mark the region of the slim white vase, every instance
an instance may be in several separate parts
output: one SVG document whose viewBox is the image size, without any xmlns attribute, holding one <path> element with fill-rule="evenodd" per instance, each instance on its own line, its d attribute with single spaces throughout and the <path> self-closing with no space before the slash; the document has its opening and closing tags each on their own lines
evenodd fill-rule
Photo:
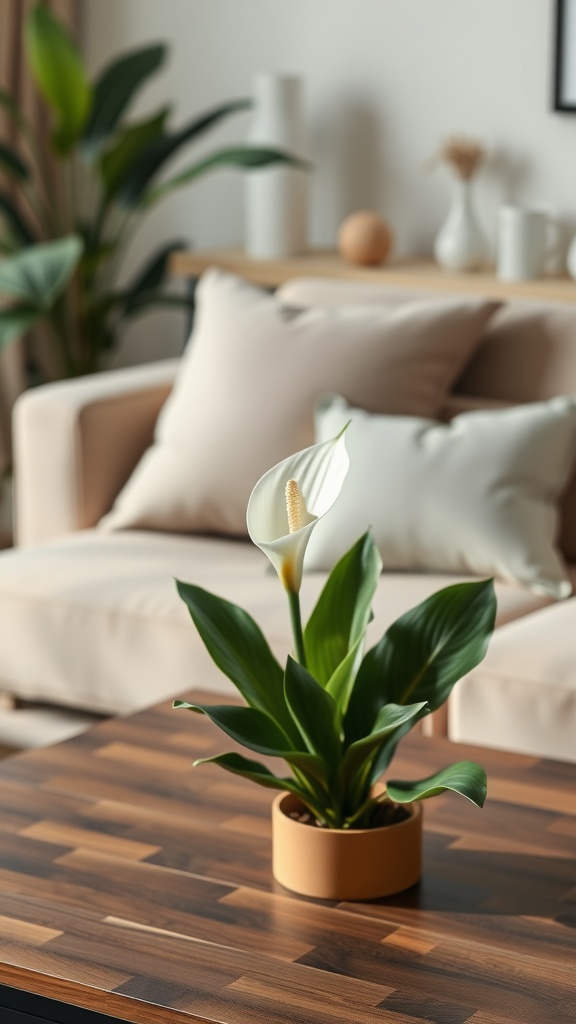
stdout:
<svg viewBox="0 0 576 1024">
<path fill-rule="evenodd" d="M 474 209 L 470 179 L 456 180 L 452 203 L 449 213 L 436 238 L 434 245 L 434 254 L 437 261 L 445 269 L 461 271 L 478 269 L 488 261 L 488 246 L 477 221 Z"/>
<path fill-rule="evenodd" d="M 273 166 L 265 169 L 251 171 L 246 177 L 246 252 L 254 258 L 271 259 L 300 254 L 307 248 L 307 171 L 285 166 Z M 302 114 L 301 81 L 298 77 L 258 74 L 254 78 L 255 115 L 247 141 L 253 145 L 272 146 L 289 151 L 293 155 L 305 157 L 305 134 Z"/>
</svg>

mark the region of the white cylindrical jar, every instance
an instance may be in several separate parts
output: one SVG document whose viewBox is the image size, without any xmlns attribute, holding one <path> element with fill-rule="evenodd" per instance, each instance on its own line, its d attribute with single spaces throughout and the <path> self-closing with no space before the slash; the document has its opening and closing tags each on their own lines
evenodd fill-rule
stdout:
<svg viewBox="0 0 576 1024">
<path fill-rule="evenodd" d="M 303 169 L 280 165 L 274 165 L 268 168 L 253 170 L 246 177 L 246 252 L 254 258 L 271 259 L 301 254 L 307 247 L 307 172 Z M 247 141 L 253 145 L 270 146 L 288 151 L 293 155 L 305 157 L 305 135 L 302 111 L 302 82 L 296 77 L 260 73 L 254 77 L 254 96 L 255 108 L 253 124 Z"/>
</svg>

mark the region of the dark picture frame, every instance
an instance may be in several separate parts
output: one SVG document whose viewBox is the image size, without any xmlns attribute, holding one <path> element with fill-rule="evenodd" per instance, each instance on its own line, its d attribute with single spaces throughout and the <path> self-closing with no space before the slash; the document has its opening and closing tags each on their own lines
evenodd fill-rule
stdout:
<svg viewBox="0 0 576 1024">
<path fill-rule="evenodd" d="M 576 113 L 576 0 L 556 0 L 555 26 L 554 73 L 553 98 L 553 110 L 562 113 Z"/>
</svg>

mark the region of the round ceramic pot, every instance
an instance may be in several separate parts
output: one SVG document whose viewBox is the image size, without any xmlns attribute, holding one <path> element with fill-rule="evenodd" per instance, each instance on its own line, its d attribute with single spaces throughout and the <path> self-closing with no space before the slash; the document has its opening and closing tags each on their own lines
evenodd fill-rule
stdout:
<svg viewBox="0 0 576 1024">
<path fill-rule="evenodd" d="M 288 815 L 300 806 L 297 796 L 288 793 L 277 796 L 272 805 L 273 875 L 283 886 L 302 895 L 331 900 L 353 900 L 372 899 L 392 895 L 410 887 L 420 880 L 422 866 L 422 806 L 418 802 L 407 806 L 411 817 L 399 823 L 372 829 L 344 830 L 324 829 L 304 824 Z"/>
</svg>

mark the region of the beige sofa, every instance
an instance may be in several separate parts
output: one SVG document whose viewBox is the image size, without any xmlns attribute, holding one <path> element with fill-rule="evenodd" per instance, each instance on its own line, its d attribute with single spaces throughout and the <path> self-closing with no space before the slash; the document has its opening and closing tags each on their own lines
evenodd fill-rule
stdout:
<svg viewBox="0 0 576 1024">
<path fill-rule="evenodd" d="M 247 541 L 130 530 L 107 534 L 95 527 L 152 439 L 155 419 L 171 388 L 179 361 L 170 361 L 52 385 L 27 393 L 18 403 L 15 419 L 17 479 L 17 548 L 0 556 L 0 690 L 7 699 L 56 707 L 56 724 L 28 740 L 43 741 L 86 726 L 94 715 L 125 714 L 195 686 L 220 692 L 232 689 L 211 663 L 174 589 L 174 577 L 192 581 L 245 606 L 259 622 L 279 657 L 290 648 L 289 618 L 284 595 L 261 553 Z M 498 583 L 498 625 L 486 661 L 454 689 L 446 721 L 436 720 L 435 728 L 446 728 L 453 739 L 576 761 L 576 597 L 557 603 L 516 586 Z M 446 406 L 446 418 L 463 409 L 529 402 L 576 391 L 576 306 L 525 306 L 505 306 L 491 319 L 480 348 Z M 460 577 L 431 573 L 384 573 L 377 593 L 373 635 L 427 595 Z M 281 289 L 286 302 L 327 305 L 403 301 L 407 294 L 366 286 L 345 286 L 336 282 L 293 281 Z M 576 584 L 576 487 L 573 482 L 563 501 L 559 543 Z M 306 611 L 325 581 L 322 573 L 306 575 L 302 595 Z M 12 721 L 16 742 L 20 733 L 16 722 L 25 710 L 5 713 L 3 740 Z"/>
</svg>

